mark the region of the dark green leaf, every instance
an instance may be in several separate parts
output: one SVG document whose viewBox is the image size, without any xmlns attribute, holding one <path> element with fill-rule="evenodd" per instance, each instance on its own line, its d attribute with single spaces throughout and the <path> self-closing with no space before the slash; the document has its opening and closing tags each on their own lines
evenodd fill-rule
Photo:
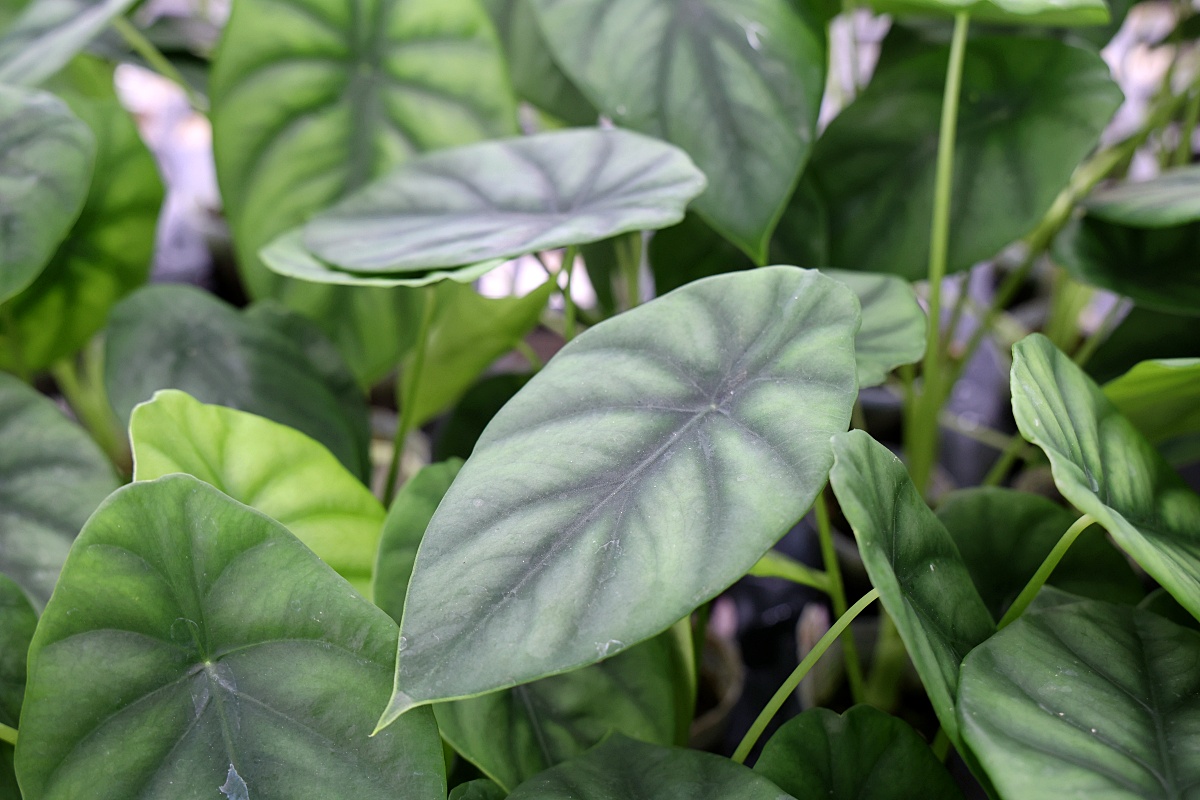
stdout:
<svg viewBox="0 0 1200 800">
<path fill-rule="evenodd" d="M 1033 334 L 1015 345 L 1012 372 L 1013 412 L 1023 437 L 1041 447 L 1049 457 L 1057 489 L 1075 506 L 1098 521 L 1127 553 L 1195 615 L 1200 616 L 1200 497 L 1190 489 L 1082 371 L 1040 334 Z"/>
<path fill-rule="evenodd" d="M 1200 357 L 1200 326 L 1193 317 L 1167 314 L 1135 306 L 1113 332 L 1097 349 L 1087 364 L 1087 372 L 1096 380 L 1102 382 L 1115 379 L 1144 360 L 1162 358 Z"/>
<path fill-rule="evenodd" d="M 547 771 L 523 784 L 509 796 L 510 800 L 662 800 L 793 800 L 769 781 L 743 766 L 713 754 L 677 748 L 669 748 L 637 742 L 619 735 L 615 735 L 584 755 Z"/>
<path fill-rule="evenodd" d="M 889 451 L 863 431 L 854 430 L 834 437 L 835 463 L 829 478 L 845 515 L 854 530 L 867 572 L 896 626 L 919 673 L 942 727 L 954 744 L 960 742 L 954 707 L 961 659 L 996 630 L 994 624 L 951 537 L 915 489 L 903 464 Z"/>
<path fill-rule="evenodd" d="M 1200 774 L 1200 635 L 1148 612 L 1088 600 L 1024 616 L 968 656 L 962 667 L 960 710 L 963 735 L 1003 797 L 1024 800 L 1060 800 L 1065 797 L 1160 798 L 1193 798 Z"/>
<path fill-rule="evenodd" d="M 37 614 L 19 585 L 6 576 L 0 574 L 0 723 L 17 729 L 24 696 L 27 672 L 26 668 L 27 652 L 38 621 Z"/>
<path fill-rule="evenodd" d="M 1193 438 L 1200 435 L 1200 359 L 1168 359 L 1142 362 L 1120 377 L 1104 385 L 1104 394 L 1149 442 L 1156 444 L 1183 437 Z"/>
<path fill-rule="evenodd" d="M 133 4 L 135 0 L 32 0 L 0 40 L 0 84 L 37 85 L 57 72 L 86 47 L 109 23 L 113 18 L 122 14 Z"/>
<path fill-rule="evenodd" d="M 975 488 L 954 492 L 944 497 L 936 515 L 950 533 L 982 598 L 996 620 L 1001 618 L 1078 515 L 1039 495 L 998 488 Z M 1125 558 L 1109 544 L 1102 529 L 1094 526 L 1077 539 L 1053 573 L 1050 580 L 1053 585 L 1081 596 L 1135 604 L 1146 594 Z"/>
<path fill-rule="evenodd" d="M 48 800 L 82 797 L 109 800 L 228 796 L 232 800 L 301 800 L 329 798 L 438 800 L 446 795 L 442 753 L 431 714 L 415 715 L 372 739 L 370 723 L 389 692 L 396 634 L 394 622 L 370 604 L 277 523 L 188 476 L 177 475 L 120 489 L 90 519 L 63 569 L 63 577 L 40 622 L 30 650 L 29 678 L 16 757 L 17 772 L 27 797 Z"/>
<path fill-rule="evenodd" d="M 973 21 L 1025 25 L 1078 26 L 1104 25 L 1110 17 L 1105 0 L 984 0 L 870 0 L 870 5 L 877 13 L 899 15 L 935 15 L 950 16 L 967 12 Z"/>
<path fill-rule="evenodd" d="M 832 800 L 962 800 L 963 794 L 924 740 L 904 721 L 871 707 L 860 705 L 852 708 L 842 715 L 820 708 L 807 711 L 784 724 L 767 743 L 754 769 L 797 798 L 828 798 Z"/>
<path fill-rule="evenodd" d="M 453 457 L 465 458 L 469 457 L 486 426 L 499 411 L 528 381 L 533 376 L 526 374 L 506 373 L 485 378 L 468 391 L 448 416 L 439 431 L 434 443 L 434 460 L 443 460 Z"/>
<path fill-rule="evenodd" d="M 507 793 L 493 782 L 485 779 L 479 779 L 457 786 L 450 792 L 449 800 L 503 800 L 507 797 Z"/>
<path fill-rule="evenodd" d="M 662 631 L 739 578 L 804 513 L 823 484 L 830 464 L 829 436 L 845 428 L 856 393 L 852 339 L 858 324 L 854 295 L 844 286 L 813 271 L 774 267 L 702 280 L 595 326 L 571 341 L 493 420 L 432 520 L 418 556 L 405 611 L 396 693 L 384 722 L 417 704 L 481 694 L 595 662 Z"/>
<path fill-rule="evenodd" d="M 364 479 L 369 473 L 369 434 L 365 403 L 361 398 L 353 415 L 296 343 L 262 319 L 240 313 L 208 294 L 189 287 L 160 285 L 143 288 L 117 305 L 113 310 L 106 346 L 105 383 L 112 406 L 120 418 L 127 422 L 135 404 L 149 399 L 158 389 L 179 388 L 201 401 L 251 412 L 299 430 L 327 446 L 352 473 Z"/>
<path fill-rule="evenodd" d="M 893 276 L 841 270 L 821 270 L 827 275 L 849 287 L 860 300 L 862 324 L 855 338 L 855 354 L 860 388 L 883 384 L 889 373 L 896 367 L 921 360 L 926 346 L 927 318 L 911 286 L 904 280 Z"/>
<path fill-rule="evenodd" d="M 5 231 L 0 243 L 0 302 L 4 302 L 28 286 L 42 270 L 79 214 L 87 195 L 95 151 L 95 141 L 87 126 L 72 113 L 65 103 L 54 96 L 40 91 L 0 85 L 0 230 Z"/>
<path fill-rule="evenodd" d="M 811 7 L 783 0 L 532 0 L 555 58 L 588 98 L 616 123 L 671 142 L 687 151 L 708 177 L 709 187 L 694 206 L 714 227 L 759 263 L 766 260 L 769 238 L 791 194 L 811 148 L 825 80 L 826 48 L 823 16 Z"/>
<path fill-rule="evenodd" d="M 1200 165 L 1170 170 L 1151 180 L 1135 183 L 1126 183 L 1094 192 L 1083 204 L 1089 215 L 1107 222 L 1135 227 L 1150 228 L 1170 227 L 1200 220 Z"/>
<path fill-rule="evenodd" d="M 948 260 L 950 271 L 962 270 L 989 257 L 1036 226 L 1076 167 L 1094 146 L 1122 99 L 1104 61 L 1094 52 L 1055 41 L 1007 37 L 972 40 L 966 54 L 957 138 Z M 828 234 L 829 266 L 897 274 L 914 280 L 926 276 L 938 132 L 949 48 L 923 48 L 880 69 L 865 90 L 832 122 L 815 147 L 809 172 L 828 208 Z"/>
<path fill-rule="evenodd" d="M 119 485 L 106 457 L 86 433 L 63 417 L 58 408 L 49 400 L 11 376 L 0 374 L 0 571 L 17 581 L 39 609 L 48 600 L 72 542 L 95 507 Z"/>
</svg>

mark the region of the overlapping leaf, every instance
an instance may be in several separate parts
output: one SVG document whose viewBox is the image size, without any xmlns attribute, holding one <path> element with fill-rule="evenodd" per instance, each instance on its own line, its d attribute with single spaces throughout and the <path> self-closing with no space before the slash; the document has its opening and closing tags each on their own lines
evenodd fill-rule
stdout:
<svg viewBox="0 0 1200 800">
<path fill-rule="evenodd" d="M 895 276 L 840 270 L 822 270 L 823 273 L 847 285 L 858 297 L 861 308 L 862 324 L 855 338 L 855 349 L 858 378 L 860 388 L 882 384 L 892 370 L 899 366 L 916 362 L 922 359 L 926 345 L 927 320 L 911 286 Z"/>
<path fill-rule="evenodd" d="M 1083 26 L 1104 25 L 1110 18 L 1108 7 L 1104 0 L 870 0 L 870 6 L 878 13 L 897 15 L 935 15 L 948 16 L 960 13 L 968 13 L 973 21 L 1046 26 Z"/>
<path fill-rule="evenodd" d="M 1180 437 L 1192 437 L 1200 435 L 1200 359 L 1163 359 L 1142 362 L 1120 377 L 1104 385 L 1104 394 L 1131 423 L 1151 442 L 1157 444 Z"/>
<path fill-rule="evenodd" d="M 1200 220 L 1200 166 L 1189 166 L 1171 170 L 1153 179 L 1135 183 L 1126 183 L 1097 191 L 1087 198 L 1084 205 L 1089 215 L 1110 222 L 1145 228 L 1164 228 Z"/>
<path fill-rule="evenodd" d="M 134 4 L 134 0 L 34 0 L 29 3 L 0 40 L 0 83 L 33 86 L 52 76 L 87 46 L 109 23 L 113 18 L 122 14 Z"/>
</svg>

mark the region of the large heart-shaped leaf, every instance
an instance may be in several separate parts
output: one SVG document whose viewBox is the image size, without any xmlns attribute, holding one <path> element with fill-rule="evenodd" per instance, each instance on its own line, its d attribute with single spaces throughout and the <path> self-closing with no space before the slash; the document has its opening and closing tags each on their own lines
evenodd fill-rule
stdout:
<svg viewBox="0 0 1200 800">
<path fill-rule="evenodd" d="M 1054 26 L 1083 26 L 1102 25 L 1109 22 L 1110 14 L 1105 0 L 870 0 L 870 7 L 878 13 L 897 15 L 938 15 L 947 16 L 963 13 L 968 13 L 973 21 L 994 23 Z"/>
<path fill-rule="evenodd" d="M 1110 222 L 1137 227 L 1154 228 L 1170 227 L 1200 220 L 1200 166 L 1189 166 L 1171 170 L 1151 180 L 1135 183 L 1126 183 L 1097 191 L 1088 197 L 1084 204 L 1089 215 Z"/>
<path fill-rule="evenodd" d="M 1200 781 L 1200 635 L 1149 612 L 1089 600 L 1026 615 L 974 651 L 963 664 L 960 692 L 960 713 L 964 737 L 1003 797 L 1024 800 L 1059 800 L 1064 797 L 1149 798 L 1190 798 Z"/>
<path fill-rule="evenodd" d="M 1129 421 L 1151 442 L 1157 444 L 1176 438 L 1200 435 L 1200 358 L 1155 360 L 1142 362 L 1120 377 L 1104 385 L 1104 394 Z"/>
<path fill-rule="evenodd" d="M 956 146 L 948 263 L 949 270 L 961 270 L 989 257 L 1036 226 L 1079 163 L 1092 149 L 1123 98 L 1098 54 L 1051 39 L 974 38 L 966 50 Z M 827 230 L 811 230 L 830 245 L 830 266 L 898 274 L 913 279 L 923 277 L 927 266 L 939 122 L 949 48 L 919 48 L 914 54 L 882 66 L 862 93 L 833 121 L 815 146 L 809 171 L 828 207 Z"/>
<path fill-rule="evenodd" d="M 456 787 L 450 792 L 449 800 L 504 800 L 509 794 L 491 780 L 479 779 L 462 784 Z"/>
<path fill-rule="evenodd" d="M 846 287 L 813 271 L 774 267 L 702 280 L 595 326 L 569 343 L 492 421 L 432 520 L 422 543 L 406 602 L 395 695 L 383 723 L 416 705 L 484 693 L 593 663 L 664 630 L 737 579 L 806 511 L 825 480 L 831 459 L 828 437 L 846 427 L 856 392 L 852 339 L 858 324 L 856 301 Z"/>
<path fill-rule="evenodd" d="M 17 581 L 39 608 L 48 600 L 72 542 L 96 506 L 119 485 L 105 456 L 89 435 L 65 418 L 54 403 L 11 376 L 0 374 L 0 571 Z"/>
<path fill-rule="evenodd" d="M 1015 345 L 1011 380 L 1014 416 L 1023 436 L 1047 452 L 1058 489 L 1072 504 L 1098 521 L 1136 561 L 1194 615 L 1200 617 L 1200 496 L 1191 491 L 1155 450 L 1116 409 L 1095 383 L 1041 334 L 1033 334 Z"/>
<path fill-rule="evenodd" d="M 901 720 L 869 706 L 858 705 L 841 715 L 822 708 L 812 709 L 786 722 L 767 743 L 753 768 L 796 798 L 828 798 L 832 800 L 910 800 L 917 797 L 927 800 L 961 800 L 963 796 L 947 771 L 917 732 Z"/>
<path fill-rule="evenodd" d="M 708 177 L 709 187 L 694 206 L 718 231 L 760 263 L 766 260 L 768 242 L 812 147 L 825 78 L 826 48 L 823 17 L 809 6 L 778 0 L 532 0 L 555 58 L 588 98 L 616 123 L 671 142 L 687 151 Z"/>
<path fill-rule="evenodd" d="M 926 345 L 927 318 L 910 285 L 905 281 L 894 276 L 841 270 L 822 270 L 823 273 L 847 285 L 858 297 L 861 308 L 862 324 L 855 338 L 855 350 L 859 388 L 879 385 L 885 382 L 890 372 L 898 366 L 914 363 L 922 358 Z"/>
<path fill-rule="evenodd" d="M 574 129 L 463 146 L 414 158 L 395 171 L 314 218 L 304 228 L 303 243 L 317 257 L 344 270 L 362 273 L 408 273 L 513 257 L 542 250 L 600 240 L 624 232 L 655 229 L 679 222 L 687 203 L 705 187 L 704 177 L 680 149 L 626 130 Z"/>
<path fill-rule="evenodd" d="M 95 140 L 86 125 L 73 114 L 64 102 L 46 92 L 0 85 L 0 230 L 5 231 L 0 241 L 0 302 L 7 300 L 30 284 L 42 270 L 78 215 L 87 195 L 95 151 Z"/>
<path fill-rule="evenodd" d="M 355 474 L 364 479 L 369 473 L 369 430 L 364 399 L 340 397 L 295 342 L 266 322 L 238 312 L 205 292 L 182 286 L 153 286 L 141 289 L 113 309 L 107 341 L 105 384 L 114 409 L 122 420 L 128 421 L 135 405 L 149 399 L 158 389 L 177 388 L 203 401 L 251 412 L 297 429 L 325 445 Z"/>
<path fill-rule="evenodd" d="M 30 370 L 40 370 L 77 351 L 104 325 L 113 303 L 145 282 L 149 274 L 163 189 L 154 159 L 142 141 L 131 116 L 121 105 L 113 89 L 113 67 L 95 60 L 79 58 L 51 86 L 91 130 L 97 142 L 95 174 L 82 211 L 69 233 L 35 281 L 8 303 L 9 326 L 0 326 L 0 367 L 17 368 L 11 357 L 14 348 L 5 344 L 5 330 L 19 346 L 22 366 Z"/>
<path fill-rule="evenodd" d="M 395 728 L 370 738 L 370 723 L 389 692 L 397 627 L 384 613 L 374 608 L 277 523 L 187 475 L 131 485 L 114 494 L 89 521 L 63 569 L 63 577 L 40 622 L 30 650 L 29 676 L 15 763 L 22 787 L 29 798 L 179 798 L 182 786 L 190 796 L 301 800 L 334 797 L 429 800 L 445 797 L 442 753 L 431 714 L 414 715 Z"/>
<path fill-rule="evenodd" d="M 37 85 L 61 69 L 80 52 L 117 16 L 123 14 L 135 0 L 32 0 L 0 40 L 0 84 Z"/>
<path fill-rule="evenodd" d="M 964 656 L 993 633 L 996 628 L 951 537 L 915 489 L 904 465 L 886 448 L 864 432 L 857 430 L 835 436 L 833 446 L 836 459 L 829 478 L 845 515 L 854 530 L 865 567 L 910 654 L 944 730 L 955 744 L 960 742 L 954 709 L 959 667 Z"/>
<path fill-rule="evenodd" d="M 131 416 L 130 436 L 135 462 L 134 480 L 152 480 L 171 473 L 187 473 L 277 520 L 359 591 L 369 598 L 374 563 L 385 514 L 378 500 L 325 447 L 300 432 L 258 416 L 222 406 L 204 404 L 177 390 L 157 391 L 152 400 L 136 407 Z"/>
<path fill-rule="evenodd" d="M 678 748 L 669 748 L 637 742 L 619 735 L 615 735 L 583 756 L 549 770 L 523 784 L 509 796 L 510 800 L 561 800 L 568 797 L 578 800 L 730 800 L 793 800 L 767 779 L 741 765 L 714 754 Z"/>
<path fill-rule="evenodd" d="M 1078 515 L 1042 496 L 1000 488 L 973 488 L 950 493 L 944 497 L 936 512 L 953 539 L 982 598 L 996 620 L 1000 620 Z M 1137 603 L 1145 594 L 1124 556 L 1109 544 L 1101 527 L 1092 527 L 1077 539 L 1052 574 L 1050 583 L 1074 594 L 1112 601 Z"/>
</svg>

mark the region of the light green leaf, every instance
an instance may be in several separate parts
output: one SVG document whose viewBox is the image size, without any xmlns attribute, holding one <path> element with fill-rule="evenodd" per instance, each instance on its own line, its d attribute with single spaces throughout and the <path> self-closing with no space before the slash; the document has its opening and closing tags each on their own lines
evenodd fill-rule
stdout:
<svg viewBox="0 0 1200 800">
<path fill-rule="evenodd" d="M 142 141 L 130 114 L 121 106 L 113 88 L 113 67 L 97 60 L 79 58 L 50 85 L 92 131 L 97 144 L 95 173 L 82 211 L 67 236 L 34 282 L 10 301 L 4 312 L 12 320 L 6 331 L 19 344 L 23 369 L 40 370 L 81 349 L 104 325 L 112 305 L 147 280 L 150 269 L 163 190 L 154 159 Z M 0 367 L 15 369 L 11 347 L 0 325 Z"/>
<path fill-rule="evenodd" d="M 371 720 L 388 694 L 396 633 L 394 622 L 370 604 L 277 523 L 188 476 L 176 475 L 124 488 L 112 496 L 89 521 L 63 569 L 63 577 L 42 618 L 30 650 L 29 677 L 16 756 L 17 773 L 27 797 L 48 800 L 67 798 L 177 800 L 183 786 L 187 796 L 300 800 L 328 798 L 439 800 L 446 792 L 441 748 L 431 714 L 413 715 L 391 730 L 369 738 Z"/>
<path fill-rule="evenodd" d="M 449 800 L 503 800 L 507 797 L 507 793 L 493 782 L 485 779 L 479 779 L 457 786 L 450 792 Z"/>
<path fill-rule="evenodd" d="M 913 15 L 927 15 L 950 16 L 961 13 L 968 13 L 973 21 L 1011 25 L 1062 26 L 1090 26 L 1107 24 L 1110 18 L 1108 7 L 1104 0 L 870 0 L 870 6 L 876 13 L 900 16 Z"/>
<path fill-rule="evenodd" d="M 767 743 L 753 769 L 797 798 L 828 798 L 832 800 L 962 800 L 963 795 L 941 763 L 918 733 L 902 720 L 869 706 L 859 705 L 840 715 L 823 708 L 811 709 L 785 723 Z"/>
<path fill-rule="evenodd" d="M 0 40 L 0 83 L 33 86 L 39 84 L 60 70 L 79 53 L 106 27 L 113 18 L 122 14 L 133 5 L 134 0 L 32 0 Z"/>
<path fill-rule="evenodd" d="M 1166 359 L 1142 362 L 1120 377 L 1104 385 L 1104 394 L 1136 429 L 1152 443 L 1159 444 L 1171 439 L 1200 435 L 1200 359 Z"/>
<path fill-rule="evenodd" d="M 237 311 L 208 294 L 190 287 L 159 285 L 141 289 L 114 307 L 106 343 L 105 382 L 108 396 L 118 417 L 127 422 L 135 405 L 149 399 L 158 389 L 177 388 L 204 402 L 235 408 L 263 416 L 305 433 L 329 448 L 347 468 L 363 480 L 369 473 L 369 430 L 363 397 L 347 398 L 316 367 L 297 343 L 268 322 Z"/>
<path fill-rule="evenodd" d="M 418 157 L 312 219 L 304 228 L 303 245 L 319 258 L 349 272 L 396 274 L 509 258 L 533 252 L 599 240 L 624 232 L 655 229 L 679 222 L 687 204 L 705 185 L 704 177 L 681 150 L 645 136 L 622 130 L 572 129 L 463 146 Z"/>
<path fill-rule="evenodd" d="M 668 748 L 634 741 L 619 735 L 615 735 L 584 755 L 532 778 L 509 795 L 510 800 L 559 800 L 569 797 L 575 800 L 763 800 L 793 800 L 768 780 L 741 765 L 714 754 L 678 748 Z"/>
<path fill-rule="evenodd" d="M 1028 233 L 1042 218 L 1079 163 L 1094 148 L 1122 98 L 1105 62 L 1096 53 L 1052 39 L 973 38 L 966 52 L 955 157 L 948 263 L 950 271 L 962 270 L 992 256 L 1014 240 Z M 926 275 L 936 161 L 936 147 L 948 55 L 947 47 L 920 48 L 913 55 L 882 66 L 859 96 L 828 127 L 814 149 L 809 173 L 828 209 L 827 227 L 810 223 L 811 233 L 829 242 L 829 266 L 895 274 L 916 280 Z"/>
<path fill-rule="evenodd" d="M 87 126 L 72 113 L 65 103 L 54 96 L 40 91 L 0 85 L 0 230 L 5 231 L 0 243 L 0 302 L 4 302 L 28 286 L 43 269 L 79 214 L 87 194 L 93 167 L 95 141 Z"/>
<path fill-rule="evenodd" d="M 84 431 L 66 419 L 53 402 L 11 376 L 0 374 L 0 570 L 20 584 L 38 609 L 48 600 L 72 542 L 95 507 L 120 484 L 104 454 Z"/>
<path fill-rule="evenodd" d="M 951 537 L 915 489 L 903 464 L 888 449 L 857 429 L 834 437 L 835 463 L 829 478 L 845 515 L 854 530 L 865 567 L 906 646 L 944 731 L 955 745 L 961 742 L 954 710 L 959 666 L 964 656 L 996 630 L 994 624 Z"/>
<path fill-rule="evenodd" d="M 1172 169 L 1151 180 L 1134 183 L 1125 183 L 1095 191 L 1083 204 L 1090 216 L 1112 223 L 1144 228 L 1157 228 L 1170 227 L 1200 220 L 1200 165 Z"/>
<path fill-rule="evenodd" d="M 585 95 L 615 123 L 670 142 L 686 150 L 708 177 L 708 188 L 694 206 L 718 231 L 760 263 L 766 260 L 769 238 L 791 194 L 811 148 L 825 81 L 826 55 L 825 20 L 819 12 L 786 0 L 532 0 L 554 57 Z"/>
<path fill-rule="evenodd" d="M 1077 508 L 1096 519 L 1137 562 L 1195 616 L 1200 617 L 1200 497 L 1190 489 L 1082 371 L 1040 334 L 1033 334 L 1015 345 L 1012 372 L 1013 411 L 1022 436 L 1047 452 L 1058 489 Z"/>
<path fill-rule="evenodd" d="M 854 340 L 858 377 L 860 388 L 879 385 L 885 382 L 889 373 L 897 367 L 921 360 L 925 352 L 927 320 L 912 288 L 907 282 L 895 276 L 827 269 L 823 273 L 847 285 L 857 295 L 861 307 L 862 325 Z"/>
<path fill-rule="evenodd" d="M 0 575 L 0 723 L 17 729 L 24 696 L 27 673 L 27 651 L 38 621 L 37 614 L 19 584 L 4 575 Z"/>
<path fill-rule="evenodd" d="M 775 267 L 702 280 L 595 326 L 572 340 L 493 420 L 432 520 L 418 556 L 405 610 L 396 692 L 383 723 L 416 705 L 480 694 L 590 664 L 659 633 L 736 580 L 806 511 L 825 480 L 831 458 L 829 436 L 846 428 L 856 392 L 852 339 L 858 324 L 856 302 L 848 288 L 816 272 Z"/>
<path fill-rule="evenodd" d="M 964 737 L 1003 797 L 1025 800 L 1060 800 L 1064 797 L 1130 799 L 1190 798 L 1200 778 L 1200 635 L 1148 612 L 1089 600 L 1023 616 L 972 653 L 963 664 L 959 711 Z"/>
<path fill-rule="evenodd" d="M 202 404 L 181 391 L 165 390 L 135 408 L 130 420 L 130 435 L 135 463 L 134 480 L 147 482 L 171 473 L 187 473 L 277 520 L 366 597 L 370 597 L 372 572 L 385 514 L 380 502 L 327 449 L 304 434 L 264 418 L 222 406 Z"/>
</svg>

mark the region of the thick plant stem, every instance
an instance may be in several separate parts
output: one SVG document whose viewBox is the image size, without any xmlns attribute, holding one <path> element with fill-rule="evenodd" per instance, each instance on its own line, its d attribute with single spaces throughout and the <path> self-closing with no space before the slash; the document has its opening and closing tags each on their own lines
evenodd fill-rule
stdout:
<svg viewBox="0 0 1200 800">
<path fill-rule="evenodd" d="M 641 233 L 635 232 L 626 235 L 617 241 L 618 268 L 623 280 L 625 308 L 627 310 L 637 306 L 641 300 L 640 272 L 642 253 L 642 238 Z"/>
<path fill-rule="evenodd" d="M 759 739 L 774 716 L 820 658 L 846 629 L 857 616 L 879 597 L 878 589 L 872 589 L 852 606 L 845 614 L 841 616 L 801 662 L 771 699 L 755 721 L 739 745 L 731 759 L 738 763 L 743 763 Z"/>
<path fill-rule="evenodd" d="M 829 586 L 828 592 L 834 613 L 839 618 L 847 612 L 847 605 L 843 582 L 837 557 L 827 505 L 823 493 L 817 495 L 814 507 L 822 555 Z M 842 641 L 846 672 L 853 700 L 856 704 L 864 702 L 864 681 L 861 665 L 852 633 L 848 630 Z"/>
<path fill-rule="evenodd" d="M 197 111 L 207 114 L 208 102 L 192 88 L 178 70 L 143 34 L 136 26 L 123 16 L 117 16 L 111 22 L 113 27 L 133 50 L 156 72 L 176 84 L 184 91 L 190 105 Z"/>
<path fill-rule="evenodd" d="M 410 379 L 407 383 L 407 389 L 401 402 L 400 416 L 394 440 L 393 452 L 384 489 L 384 505 L 389 508 L 397 490 L 396 484 L 407 438 L 414 423 L 420 381 L 436 308 L 436 289 L 431 288 L 426 291 L 425 304 L 420 328 L 412 362 L 408 369 Z"/>
<path fill-rule="evenodd" d="M 14 746 L 16 745 L 18 737 L 18 730 L 0 722 L 0 740 Z"/>
<path fill-rule="evenodd" d="M 1070 547 L 1083 531 L 1092 525 L 1096 520 L 1086 513 L 1073 523 L 1049 554 L 998 624 L 998 629 L 1002 629 L 1021 616 L 1050 576 Z"/>
<path fill-rule="evenodd" d="M 78 419 L 120 472 L 125 475 L 132 475 L 132 458 L 125 432 L 113 413 L 104 388 L 102 364 L 94 342 L 81 353 L 82 364 L 70 358 L 55 363 L 51 368 L 51 373 L 64 397 Z"/>
</svg>

